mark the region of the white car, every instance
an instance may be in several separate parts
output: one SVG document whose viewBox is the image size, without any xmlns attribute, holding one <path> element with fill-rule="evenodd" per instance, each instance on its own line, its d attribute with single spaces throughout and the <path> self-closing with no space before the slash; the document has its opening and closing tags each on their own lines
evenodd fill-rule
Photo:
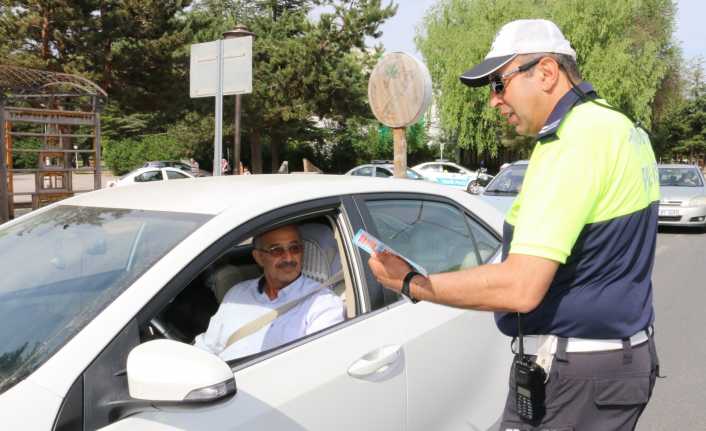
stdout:
<svg viewBox="0 0 706 431">
<path fill-rule="evenodd" d="M 433 162 L 427 162 L 416 165 L 412 168 L 429 180 L 444 185 L 466 190 L 469 184 L 472 180 L 476 180 L 479 176 L 478 172 L 471 171 L 455 163 L 446 161 L 435 161 Z"/>
<path fill-rule="evenodd" d="M 346 175 L 369 177 L 375 177 L 390 178 L 394 177 L 394 164 L 390 163 L 372 163 L 357 166 L 346 173 Z M 410 168 L 406 168 L 406 179 L 421 180 L 425 179 L 424 177 Z"/>
<path fill-rule="evenodd" d="M 370 272 L 367 255 L 351 243 L 356 230 L 364 228 L 433 273 L 499 261 L 501 214 L 472 195 L 426 182 L 332 176 L 261 175 L 213 177 L 198 180 L 153 182 L 140 187 L 103 189 L 55 203 L 0 226 L 0 389 L 0 422 L 6 430 L 295 430 L 485 430 L 497 427 L 504 407 L 511 354 L 508 339 L 497 330 L 491 313 L 461 310 L 425 302 L 414 304 L 379 285 Z M 304 272 L 312 277 L 328 278 L 333 270 L 321 256 L 337 256 L 343 281 L 336 288 L 346 307 L 346 321 L 303 338 L 244 359 L 227 362 L 190 344 L 195 334 L 204 331 L 224 292 L 238 281 L 258 276 L 251 254 L 253 235 L 282 224 L 300 223 L 305 247 Z"/>
<path fill-rule="evenodd" d="M 151 166 L 147 167 L 139 168 L 121 176 L 118 180 L 108 182 L 107 187 L 118 187 L 128 185 L 132 185 L 138 183 L 142 183 L 158 181 L 165 181 L 177 179 L 195 178 L 192 174 L 178 168 L 170 167 L 154 167 Z"/>
</svg>

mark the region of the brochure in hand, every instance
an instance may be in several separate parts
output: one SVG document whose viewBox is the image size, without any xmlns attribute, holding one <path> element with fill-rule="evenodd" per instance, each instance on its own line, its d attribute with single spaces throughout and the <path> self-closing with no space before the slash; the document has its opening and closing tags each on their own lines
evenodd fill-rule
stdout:
<svg viewBox="0 0 706 431">
<path fill-rule="evenodd" d="M 377 253 L 386 252 L 397 256 L 406 262 L 416 271 L 426 277 L 428 276 L 428 272 L 421 266 L 397 252 L 375 237 L 361 228 L 356 234 L 354 238 L 354 243 L 363 250 L 372 255 L 373 251 Z"/>
</svg>

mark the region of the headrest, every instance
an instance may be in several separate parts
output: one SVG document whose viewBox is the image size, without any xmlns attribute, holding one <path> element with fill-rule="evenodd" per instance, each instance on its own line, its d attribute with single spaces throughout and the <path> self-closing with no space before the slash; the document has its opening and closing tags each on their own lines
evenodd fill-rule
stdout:
<svg viewBox="0 0 706 431">
<path fill-rule="evenodd" d="M 341 265 L 338 247 L 331 228 L 325 224 L 317 223 L 306 223 L 298 226 L 302 241 L 304 245 L 304 254 L 302 264 L 302 273 L 306 276 L 319 282 L 324 282 L 341 270 Z"/>
</svg>

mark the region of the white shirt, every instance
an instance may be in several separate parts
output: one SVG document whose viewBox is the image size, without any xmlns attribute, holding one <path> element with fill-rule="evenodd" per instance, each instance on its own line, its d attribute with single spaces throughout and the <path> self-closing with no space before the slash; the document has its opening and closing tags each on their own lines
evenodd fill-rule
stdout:
<svg viewBox="0 0 706 431">
<path fill-rule="evenodd" d="M 341 299 L 328 288 L 315 293 L 258 331 L 226 347 L 227 341 L 232 334 L 243 326 L 274 309 L 303 297 L 320 287 L 317 282 L 302 275 L 292 283 L 279 290 L 277 298 L 270 300 L 266 293 L 259 290 L 259 278 L 244 281 L 233 286 L 226 294 L 218 310 L 212 317 L 206 332 L 195 337 L 195 346 L 215 354 L 226 360 L 238 358 L 276 347 L 328 327 L 344 320 L 345 309 Z"/>
</svg>

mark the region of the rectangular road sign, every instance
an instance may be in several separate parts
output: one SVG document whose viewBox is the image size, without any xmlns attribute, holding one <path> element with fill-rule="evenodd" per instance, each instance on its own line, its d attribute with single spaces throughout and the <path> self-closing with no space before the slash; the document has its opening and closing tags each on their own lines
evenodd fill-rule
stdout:
<svg viewBox="0 0 706 431">
<path fill-rule="evenodd" d="M 222 40 L 223 46 L 223 95 L 248 94 L 252 92 L 252 37 L 242 37 Z M 216 97 L 218 82 L 218 56 L 219 50 L 218 46 L 219 40 L 205 43 L 191 45 L 190 72 L 190 98 Z"/>
</svg>

